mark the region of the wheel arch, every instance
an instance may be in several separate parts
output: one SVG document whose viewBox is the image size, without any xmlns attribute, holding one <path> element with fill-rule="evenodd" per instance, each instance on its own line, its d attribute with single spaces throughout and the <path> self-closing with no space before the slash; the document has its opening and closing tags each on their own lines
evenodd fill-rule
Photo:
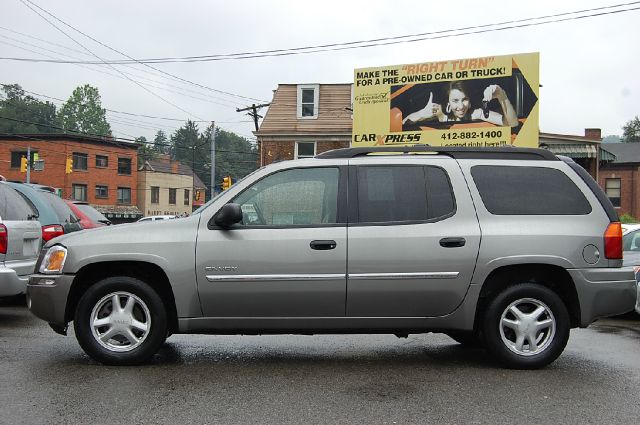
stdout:
<svg viewBox="0 0 640 425">
<path fill-rule="evenodd" d="M 476 308 L 474 324 L 474 329 L 478 329 L 481 317 L 491 299 L 497 294 L 506 288 L 521 283 L 532 283 L 544 286 L 555 292 L 561 298 L 569 313 L 571 328 L 580 326 L 581 310 L 576 288 L 570 275 L 565 268 L 556 265 L 541 263 L 525 263 L 498 267 L 490 272 L 483 282 Z"/>
<path fill-rule="evenodd" d="M 172 287 L 165 271 L 159 266 L 153 263 L 138 261 L 106 261 L 93 263 L 84 266 L 77 272 L 70 289 L 65 310 L 65 322 L 69 322 L 73 319 L 76 308 L 80 299 L 89 287 L 101 280 L 109 277 L 122 276 L 129 276 L 143 281 L 153 288 L 159 295 L 165 306 L 167 314 L 169 333 L 177 331 L 178 325 L 176 303 Z"/>
</svg>

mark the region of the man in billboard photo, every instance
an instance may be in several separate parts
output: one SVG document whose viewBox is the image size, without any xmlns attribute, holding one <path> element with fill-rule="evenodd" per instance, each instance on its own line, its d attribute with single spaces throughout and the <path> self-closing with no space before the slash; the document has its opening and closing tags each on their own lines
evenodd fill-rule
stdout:
<svg viewBox="0 0 640 425">
<path fill-rule="evenodd" d="M 500 126 L 517 127 L 518 123 L 517 113 L 508 98 L 505 91 L 498 84 L 492 84 L 486 87 L 483 92 L 482 107 L 473 110 L 469 93 L 471 92 L 466 81 L 451 81 L 448 86 L 446 92 L 447 103 L 443 110 L 443 106 L 433 101 L 433 92 L 430 92 L 429 100 L 424 108 L 410 114 L 403 119 L 402 124 L 415 124 L 424 121 L 454 122 L 459 121 L 469 122 L 474 121 L 485 121 Z M 493 99 L 497 99 L 502 111 L 502 114 L 489 109 L 489 103 Z"/>
</svg>

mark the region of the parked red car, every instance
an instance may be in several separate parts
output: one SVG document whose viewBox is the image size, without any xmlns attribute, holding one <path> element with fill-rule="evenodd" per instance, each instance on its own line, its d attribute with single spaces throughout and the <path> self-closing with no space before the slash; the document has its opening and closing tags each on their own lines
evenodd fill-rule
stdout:
<svg viewBox="0 0 640 425">
<path fill-rule="evenodd" d="M 85 229 L 93 228 L 111 225 L 111 222 L 103 215 L 86 202 L 70 200 L 65 200 L 71 209 L 80 220 L 81 225 Z"/>
</svg>

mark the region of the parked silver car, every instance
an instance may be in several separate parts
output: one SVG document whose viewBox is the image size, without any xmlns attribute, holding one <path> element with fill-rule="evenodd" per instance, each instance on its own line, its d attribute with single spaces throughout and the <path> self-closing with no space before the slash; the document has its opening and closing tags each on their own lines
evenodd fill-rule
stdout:
<svg viewBox="0 0 640 425">
<path fill-rule="evenodd" d="M 513 148 L 489 149 L 419 147 L 408 148 L 357 148 L 325 152 L 316 158 L 272 164 L 250 175 L 185 219 L 167 221 L 153 233 L 146 224 L 136 223 L 62 236 L 44 247 L 27 292 L 30 310 L 64 335 L 71 320 L 80 345 L 91 357 L 106 364 L 137 364 L 152 356 L 170 333 L 257 334 L 298 333 L 390 333 L 402 337 L 411 333 L 444 332 L 464 344 L 483 344 L 496 360 L 511 368 L 539 368 L 559 357 L 568 340 L 570 328 L 585 327 L 598 318 L 632 310 L 637 286 L 632 272 L 622 266 L 622 233 L 617 214 L 606 196 L 584 169 L 567 158 L 558 158 L 546 150 Z"/>
<path fill-rule="evenodd" d="M 25 293 L 29 276 L 33 274 L 41 243 L 41 229 L 35 212 L 25 200 L 5 182 L 0 182 L 0 297 L 19 295 Z"/>
</svg>

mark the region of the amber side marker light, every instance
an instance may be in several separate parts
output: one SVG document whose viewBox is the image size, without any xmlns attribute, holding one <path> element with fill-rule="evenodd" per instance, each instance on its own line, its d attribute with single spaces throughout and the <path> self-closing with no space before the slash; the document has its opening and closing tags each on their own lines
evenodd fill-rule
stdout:
<svg viewBox="0 0 640 425">
<path fill-rule="evenodd" d="M 48 263 L 47 269 L 53 271 L 61 271 L 66 254 L 66 252 L 62 251 L 55 251 L 50 255 Z"/>
<path fill-rule="evenodd" d="M 610 259 L 623 259 L 623 253 L 622 230 L 620 222 L 611 222 L 608 226 L 604 234 L 605 258 Z"/>
</svg>

